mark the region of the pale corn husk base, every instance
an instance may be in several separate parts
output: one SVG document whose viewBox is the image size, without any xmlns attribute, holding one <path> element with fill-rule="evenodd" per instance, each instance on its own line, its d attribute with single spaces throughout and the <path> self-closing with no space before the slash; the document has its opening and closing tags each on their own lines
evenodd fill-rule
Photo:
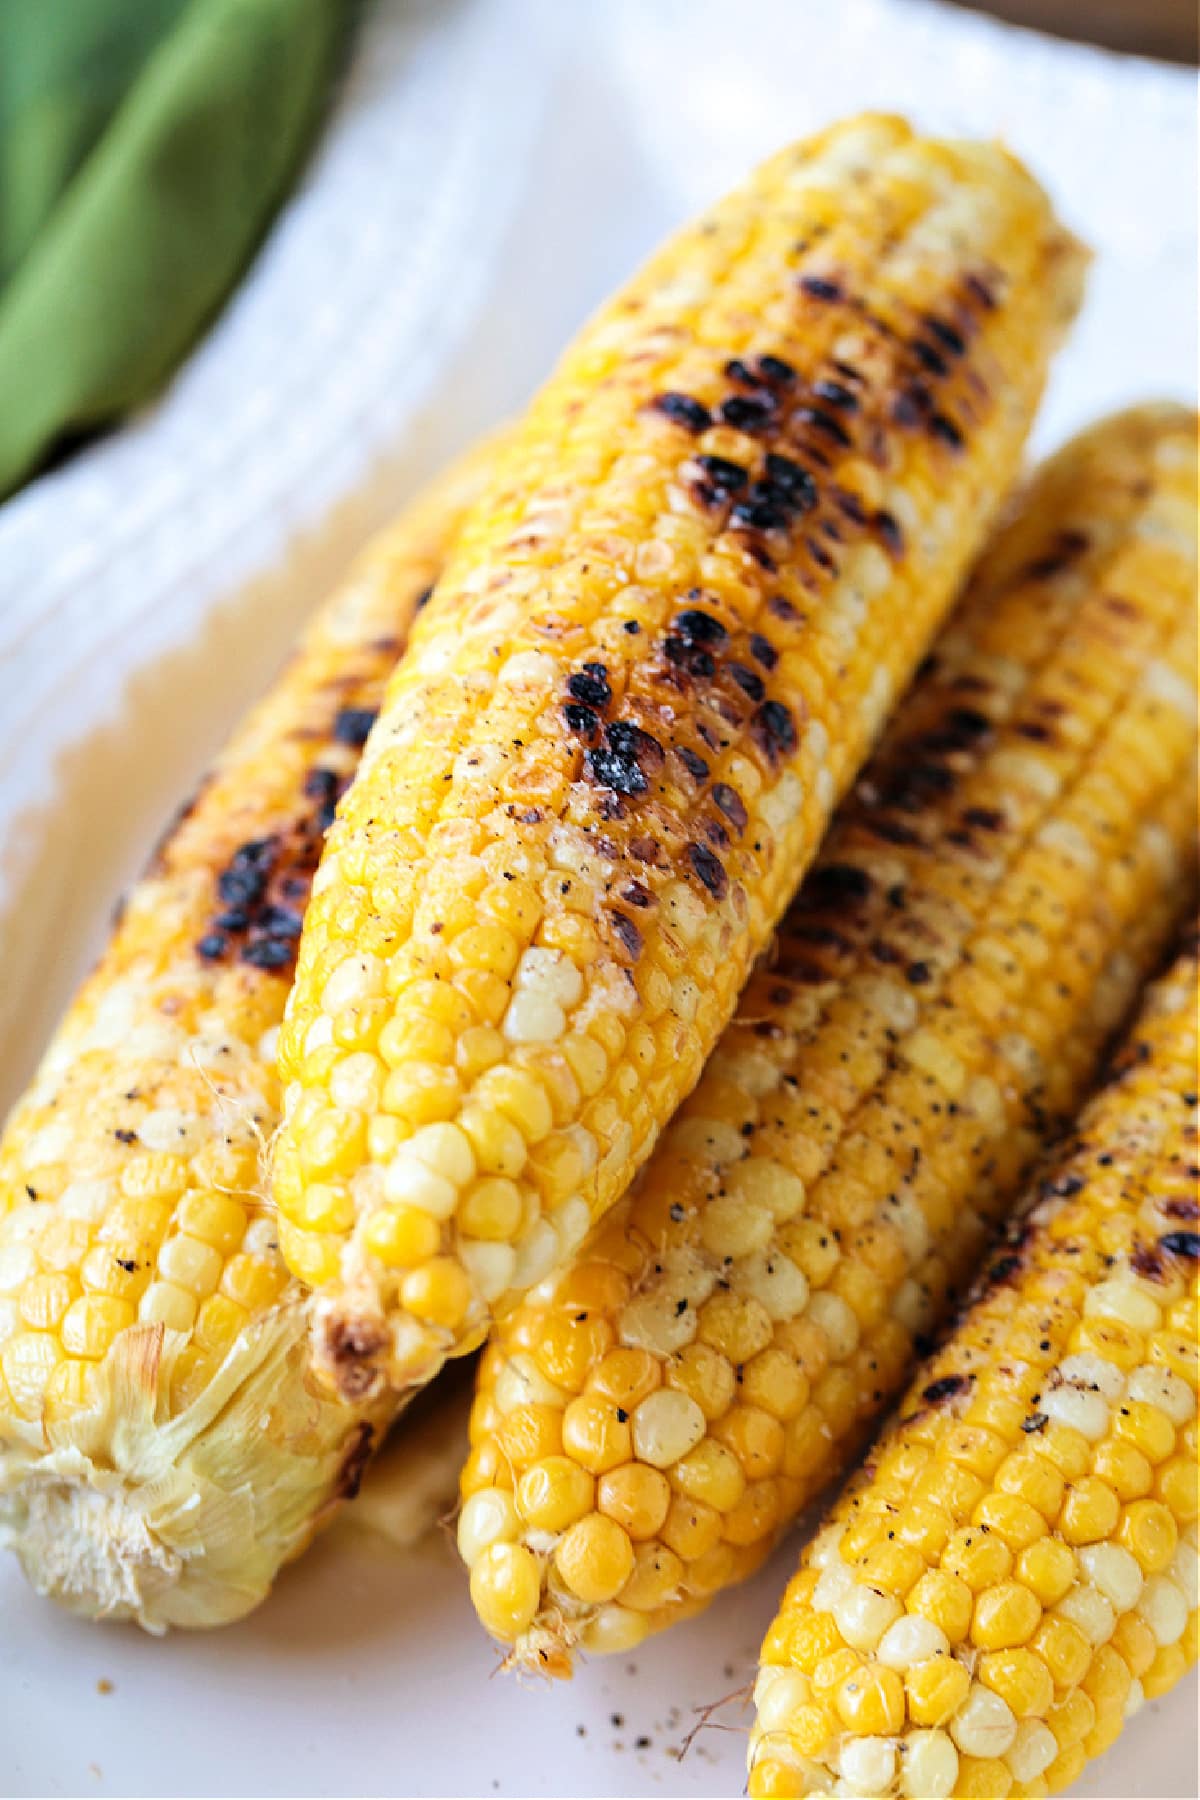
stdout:
<svg viewBox="0 0 1200 1800">
<path fill-rule="evenodd" d="M 293 1293 L 241 1333 L 203 1393 L 173 1418 L 168 1407 L 171 1368 L 188 1339 L 161 1326 L 133 1326 L 118 1337 L 100 1368 L 95 1405 L 66 1423 L 0 1450 L 0 1544 L 14 1548 L 33 1587 L 86 1617 L 134 1620 L 151 1632 L 223 1624 L 247 1613 L 264 1598 L 281 1564 L 298 1552 L 354 1486 L 367 1456 L 396 1407 L 390 1400 L 371 1413 L 348 1408 L 317 1391 L 309 1372 L 306 1306 Z"/>
</svg>

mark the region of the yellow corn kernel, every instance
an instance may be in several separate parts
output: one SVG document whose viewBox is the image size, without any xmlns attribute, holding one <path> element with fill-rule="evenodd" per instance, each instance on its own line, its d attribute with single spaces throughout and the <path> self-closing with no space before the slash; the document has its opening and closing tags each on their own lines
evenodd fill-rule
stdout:
<svg viewBox="0 0 1200 1800">
<path fill-rule="evenodd" d="M 982 1758 L 960 1756 L 954 1792 L 966 1800 L 1003 1800 L 1012 1791 L 1013 1775 L 1006 1762 L 998 1758 Z"/>
<path fill-rule="evenodd" d="M 942 1557 L 942 1566 L 947 1572 L 956 1576 L 977 1595 L 1005 1580 L 1013 1565 L 1012 1553 L 1001 1540 L 972 1527 L 965 1527 L 952 1536 Z"/>
<path fill-rule="evenodd" d="M 423 1265 L 412 1269 L 404 1276 L 400 1290 L 404 1305 L 415 1318 L 452 1329 L 458 1328 L 472 1302 L 470 1281 L 461 1266 L 451 1257 L 434 1257 Z"/>
<path fill-rule="evenodd" d="M 584 1385 L 591 1368 L 601 1360 L 613 1341 L 613 1328 L 603 1316 L 583 1316 L 576 1312 L 550 1314 L 541 1328 L 533 1352 L 538 1365 L 549 1380 L 567 1391 L 579 1391 Z"/>
<path fill-rule="evenodd" d="M 835 1697 L 835 1708 L 844 1728 L 858 1735 L 882 1735 L 899 1731 L 905 1717 L 905 1690 L 899 1674 L 891 1669 L 865 1665 L 851 1672 L 838 1686 Z"/>
<path fill-rule="evenodd" d="M 904 1680 L 909 1715 L 916 1724 L 937 1728 L 952 1717 L 965 1700 L 970 1689 L 970 1676 L 963 1665 L 949 1656 L 935 1656 L 915 1665 L 906 1672 Z"/>
<path fill-rule="evenodd" d="M 616 1599 L 634 1569 L 634 1550 L 629 1538 L 613 1518 L 590 1512 L 570 1528 L 559 1542 L 554 1555 L 555 1565 L 564 1583 L 578 1599 L 594 1604 Z"/>
<path fill-rule="evenodd" d="M 713 1507 L 719 1513 L 729 1512 L 742 1497 L 746 1483 L 742 1469 L 732 1452 L 709 1437 L 698 1444 L 695 1448 L 673 1465 L 669 1472 L 670 1484 L 689 1498 Z"/>
<path fill-rule="evenodd" d="M 596 1487 L 591 1477 L 567 1456 L 551 1455 L 525 1469 L 516 1486 L 516 1504 L 522 1518 L 535 1530 L 558 1533 L 581 1519 L 592 1507 Z"/>
<path fill-rule="evenodd" d="M 625 1409 L 607 1400 L 586 1395 L 571 1402 L 562 1416 L 562 1440 L 564 1449 L 591 1474 L 600 1475 L 629 1460 L 632 1449 L 632 1435 Z"/>
<path fill-rule="evenodd" d="M 1043 1717 L 1054 1702 L 1054 1679 L 1044 1659 L 1033 1649 L 1016 1648 L 991 1652 L 981 1657 L 978 1668 L 978 1678 L 990 1689 L 1001 1697 L 1018 1720 Z"/>
<path fill-rule="evenodd" d="M 601 1475 L 596 1492 L 596 1503 L 599 1510 L 616 1521 L 636 1544 L 660 1533 L 672 1505 L 672 1493 L 669 1483 L 660 1470 L 631 1461 Z"/>
<path fill-rule="evenodd" d="M 66 1273 L 40 1273 L 30 1277 L 21 1290 L 18 1307 L 21 1318 L 30 1329 L 36 1331 L 54 1331 L 60 1326 L 76 1295 L 76 1284 Z"/>
<path fill-rule="evenodd" d="M 665 1519 L 658 1533 L 664 1543 L 690 1564 L 714 1549 L 720 1540 L 722 1529 L 722 1516 L 715 1508 L 685 1495 L 677 1494 L 672 1497 Z"/>
<path fill-rule="evenodd" d="M 681 1592 L 684 1576 L 684 1564 L 678 1556 L 660 1543 L 645 1542 L 634 1545 L 634 1567 L 620 1594 L 621 1604 L 639 1611 L 652 1612 L 666 1605 Z"/>
<path fill-rule="evenodd" d="M 99 1358 L 103 1356 L 118 1333 L 136 1319 L 135 1309 L 130 1302 L 99 1295 L 90 1295 L 73 1302 L 62 1320 L 61 1329 L 63 1348 L 70 1357 Z"/>
<path fill-rule="evenodd" d="M 563 1419 L 557 1408 L 545 1402 L 530 1402 L 513 1408 L 505 1415 L 497 1433 L 497 1441 L 504 1454 L 517 1468 L 528 1468 L 544 1459 L 561 1456 L 563 1449 Z"/>
<path fill-rule="evenodd" d="M 363 1238 L 369 1251 L 389 1267 L 399 1269 L 412 1268 L 432 1257 L 440 1245 L 442 1232 L 439 1222 L 427 1212 L 412 1206 L 397 1205 L 381 1207 L 368 1221 Z"/>
<path fill-rule="evenodd" d="M 977 1595 L 971 1627 L 971 1641 L 983 1651 L 1010 1649 L 1026 1643 L 1033 1635 L 1042 1617 L 1042 1608 L 1034 1595 L 1018 1581 L 1004 1580 Z"/>
<path fill-rule="evenodd" d="M 1175 1552 L 1178 1536 L 1175 1520 L 1168 1508 L 1159 1501 L 1139 1500 L 1124 1509 L 1115 1534 L 1117 1542 L 1131 1552 L 1147 1575 L 1159 1573 L 1168 1566 Z"/>
<path fill-rule="evenodd" d="M 1092 1652 L 1090 1643 L 1078 1626 L 1065 1618 L 1050 1615 L 1045 1617 L 1030 1646 L 1042 1660 L 1056 1685 L 1061 1688 L 1071 1688 L 1080 1681 L 1089 1664 Z"/>
<path fill-rule="evenodd" d="M 490 1176 L 475 1182 L 467 1192 L 461 1204 L 459 1216 L 463 1234 L 488 1241 L 507 1242 L 515 1237 L 521 1224 L 523 1209 L 521 1190 L 514 1181 L 502 1176 Z"/>
<path fill-rule="evenodd" d="M 906 1604 L 909 1611 L 920 1614 L 941 1629 L 952 1644 L 964 1642 L 970 1625 L 974 1604 L 973 1592 L 964 1581 L 953 1573 L 941 1569 L 927 1571 L 914 1585 L 907 1598 Z"/>
<path fill-rule="evenodd" d="M 1116 1494 L 1106 1483 L 1093 1475 L 1075 1483 L 1067 1493 L 1058 1521 L 1058 1528 L 1064 1540 L 1074 1546 L 1110 1539 L 1117 1527 L 1120 1509 Z"/>
<path fill-rule="evenodd" d="M 1053 1537 L 1046 1537 L 1021 1550 L 1015 1566 L 1016 1578 L 1029 1589 L 1044 1608 L 1052 1606 L 1069 1591 L 1076 1577 L 1077 1561 L 1073 1551 L 1065 1544 Z"/>
<path fill-rule="evenodd" d="M 537 1563 L 532 1553 L 518 1544 L 497 1541 L 486 1548 L 470 1568 L 470 1586 L 472 1602 L 485 1628 L 503 1641 L 512 1642 L 533 1621 L 539 1603 L 541 1582 Z"/>
<path fill-rule="evenodd" d="M 621 1347 L 609 1351 L 592 1372 L 588 1384 L 590 1391 L 630 1412 L 660 1384 L 662 1378 L 660 1367 L 656 1359 L 647 1350 Z"/>
</svg>

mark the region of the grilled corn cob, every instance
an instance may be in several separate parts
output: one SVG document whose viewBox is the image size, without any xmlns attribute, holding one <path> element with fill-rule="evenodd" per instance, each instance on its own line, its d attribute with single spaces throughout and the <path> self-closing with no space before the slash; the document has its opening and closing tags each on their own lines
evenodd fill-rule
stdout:
<svg viewBox="0 0 1200 1800">
<path fill-rule="evenodd" d="M 520 429 L 413 639 L 328 844 L 307 921 L 279 1059 L 289 1085 L 273 1175 L 289 1266 L 318 1289 L 316 1363 L 344 1394 L 415 1385 L 482 1337 L 490 1317 L 567 1259 L 628 1182 L 701 1067 L 843 791 L 930 636 L 1012 475 L 1053 344 L 1076 306 L 1083 258 L 1028 175 L 998 148 L 924 142 L 899 120 L 868 116 L 785 152 L 666 248 L 586 329 Z"/>
<path fill-rule="evenodd" d="M 348 585 L 316 620 L 297 659 L 237 736 L 129 899 L 110 947 L 68 1013 L 0 1145 L 0 1540 L 13 1544 L 34 1584 L 89 1614 L 138 1618 L 145 1626 L 218 1623 L 250 1608 L 339 1495 L 351 1490 L 391 1407 L 350 1407 L 314 1390 L 308 1371 L 305 1295 L 279 1258 L 275 1218 L 262 1196 L 259 1155 L 278 1122 L 275 1044 L 321 835 L 349 776 L 420 597 L 437 575 L 449 537 L 483 473 L 479 457 L 445 480 L 369 553 Z"/>
<path fill-rule="evenodd" d="M 915 1337 L 930 1328 L 1054 1124 L 1071 1116 L 1109 1032 L 1163 945 L 1186 889 L 1195 807 L 1193 732 L 1195 418 L 1180 408 L 1146 408 L 1099 425 L 1045 466 L 983 561 L 963 603 L 846 807 L 697 1087 L 639 1180 L 565 1276 L 545 1282 L 499 1324 L 481 1366 L 458 1532 L 478 1612 L 522 1665 L 568 1674 L 572 1646 L 622 1649 L 690 1612 L 759 1564 L 780 1530 L 848 1461 L 864 1429 L 903 1381 Z"/>
<path fill-rule="evenodd" d="M 1145 1698 L 1166 1691 L 1196 1656 L 1197 1558 L 1196 1134 L 1196 956 L 1193 948 L 1153 990 L 1112 1077 L 1082 1113 L 1077 1139 L 1040 1188 L 1044 1201 L 993 1258 L 960 1325 L 915 1380 L 898 1421 L 886 1434 L 806 1555 L 764 1644 L 751 1753 L 751 1795 L 1038 1795 L 1063 1789 L 1114 1739 Z"/>
</svg>

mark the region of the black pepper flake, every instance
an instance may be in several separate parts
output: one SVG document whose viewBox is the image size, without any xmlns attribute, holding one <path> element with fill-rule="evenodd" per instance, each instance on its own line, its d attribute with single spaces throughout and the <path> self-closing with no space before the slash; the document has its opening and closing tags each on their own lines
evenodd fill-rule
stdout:
<svg viewBox="0 0 1200 1800">
<path fill-rule="evenodd" d="M 1048 1415 L 1043 1412 L 1035 1411 L 1024 1418 L 1021 1423 L 1021 1428 L 1024 1433 L 1029 1434 L 1041 1432 L 1049 1421 Z"/>
<path fill-rule="evenodd" d="M 137 1271 L 138 1265 L 137 1261 L 132 1258 L 115 1257 L 114 1259 L 117 1265 L 127 1273 L 131 1274 Z"/>
<path fill-rule="evenodd" d="M 116 1128 L 113 1134 L 116 1139 L 123 1144 L 128 1145 L 137 1141 L 137 1134 L 135 1131 L 123 1128 Z"/>
<path fill-rule="evenodd" d="M 640 630 L 639 622 L 635 620 L 626 620 L 623 625 L 623 630 L 630 635 L 637 635 Z"/>
<path fill-rule="evenodd" d="M 629 1414 L 625 1408 L 618 1406 L 616 1410 L 617 1421 L 623 1423 L 628 1422 Z"/>
<path fill-rule="evenodd" d="M 676 1202 L 671 1204 L 669 1211 L 669 1216 L 672 1221 L 676 1223 L 683 1222 L 686 1216 L 686 1212 L 682 1204 Z"/>
<path fill-rule="evenodd" d="M 653 408 L 673 423 L 697 435 L 711 427 L 712 417 L 708 409 L 692 397 L 673 391 L 669 391 L 657 397 L 652 403 Z"/>
<path fill-rule="evenodd" d="M 602 709 L 611 703 L 613 696 L 606 666 L 598 662 L 589 662 L 568 678 L 567 687 L 572 699 L 594 709 Z"/>
<path fill-rule="evenodd" d="M 428 603 L 434 591 L 433 585 L 429 585 L 420 592 L 417 597 L 414 604 L 414 610 L 418 612 L 422 610 Z"/>
<path fill-rule="evenodd" d="M 362 748 L 378 715 L 377 709 L 363 708 L 343 708 L 335 718 L 333 734 L 336 741 L 353 748 Z"/>
</svg>

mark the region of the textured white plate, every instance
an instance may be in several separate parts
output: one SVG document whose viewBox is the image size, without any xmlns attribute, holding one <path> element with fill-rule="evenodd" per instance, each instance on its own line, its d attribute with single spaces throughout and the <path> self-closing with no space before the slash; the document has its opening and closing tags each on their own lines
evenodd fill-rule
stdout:
<svg viewBox="0 0 1200 1800">
<path fill-rule="evenodd" d="M 0 509 L 0 1105 L 16 1094 L 103 927 L 113 896 L 233 720 L 269 677 L 301 618 L 372 526 L 457 446 L 522 400 L 577 320 L 668 228 L 778 142 L 864 104 L 905 111 L 934 128 L 1003 135 L 1031 160 L 1099 253 L 1088 314 L 1057 372 L 1037 438 L 1043 446 L 1103 408 L 1148 392 L 1194 392 L 1195 110 L 1191 76 L 1055 44 L 922 0 L 377 0 L 334 122 L 309 175 L 231 307 L 162 403 L 131 428 Z M 11 1560 L 0 1561 L 0 1794 L 736 1794 L 742 1787 L 745 1711 L 728 1704 L 680 1763 L 671 1755 L 701 1706 L 743 1686 L 794 1550 L 699 1620 L 621 1661 L 591 1664 L 568 1689 L 527 1688 L 492 1675 L 496 1658 L 471 1619 L 460 1571 L 439 1539 L 403 1555 L 361 1532 L 342 1530 L 295 1567 L 255 1618 L 215 1635 L 158 1641 L 74 1622 L 27 1593 Z M 1145 1713 L 1076 1790 L 1092 1796 L 1197 1794 L 1195 1686 L 1191 1683 Z"/>
</svg>

